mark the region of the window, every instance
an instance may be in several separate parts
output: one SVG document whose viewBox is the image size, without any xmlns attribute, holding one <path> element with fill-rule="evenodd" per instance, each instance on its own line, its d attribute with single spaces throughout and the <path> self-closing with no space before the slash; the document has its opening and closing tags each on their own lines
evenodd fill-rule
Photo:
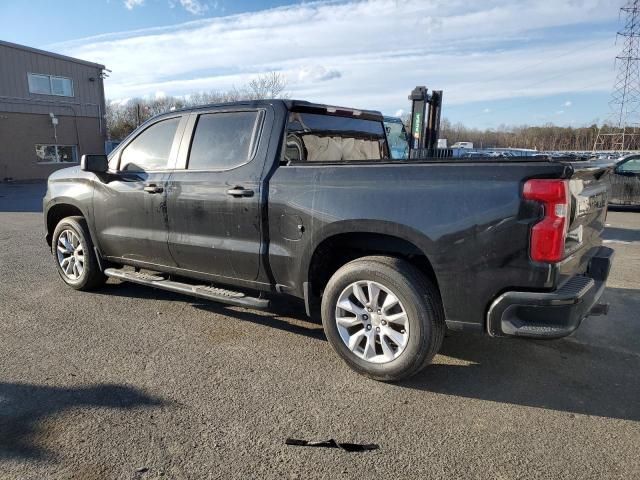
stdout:
<svg viewBox="0 0 640 480">
<path fill-rule="evenodd" d="M 631 159 L 623 163 L 618 167 L 618 171 L 640 173 L 640 158 L 638 159 Z"/>
<path fill-rule="evenodd" d="M 73 93 L 72 80 L 67 78 L 57 77 L 50 77 L 51 85 L 51 91 L 53 95 L 67 96 L 72 97 Z"/>
<path fill-rule="evenodd" d="M 174 138 L 181 117 L 171 118 L 172 119 L 163 120 L 150 126 L 137 136 L 126 146 L 122 152 L 120 162 L 120 169 L 126 171 L 142 171 L 164 169 L 166 168 Z"/>
<path fill-rule="evenodd" d="M 392 159 L 403 160 L 407 160 L 409 153 L 409 147 L 408 138 L 403 123 L 399 120 L 392 119 L 384 122 L 387 135 L 387 139 L 391 153 Z"/>
<path fill-rule="evenodd" d="M 192 170 L 214 170 L 229 169 L 246 163 L 249 159 L 255 136 L 258 117 L 258 111 L 247 111 L 243 112 L 228 112 L 199 115 L 191 147 L 188 164 L 188 168 Z"/>
<path fill-rule="evenodd" d="M 285 161 L 348 161 L 379 160 L 384 158 L 385 132 L 382 122 L 373 120 L 324 114 L 291 112 L 287 128 L 287 136 L 285 154 Z"/>
<path fill-rule="evenodd" d="M 38 163 L 77 163 L 77 147 L 74 145 L 50 145 L 36 144 L 35 148 L 37 160 Z"/>
<path fill-rule="evenodd" d="M 41 75 L 29 74 L 29 90 L 31 93 L 42 94 L 51 94 L 50 81 L 49 76 Z"/>
<path fill-rule="evenodd" d="M 72 79 L 67 78 L 41 74 L 36 74 L 28 73 L 28 79 L 29 89 L 30 93 L 39 94 L 63 96 L 74 97 Z"/>
</svg>

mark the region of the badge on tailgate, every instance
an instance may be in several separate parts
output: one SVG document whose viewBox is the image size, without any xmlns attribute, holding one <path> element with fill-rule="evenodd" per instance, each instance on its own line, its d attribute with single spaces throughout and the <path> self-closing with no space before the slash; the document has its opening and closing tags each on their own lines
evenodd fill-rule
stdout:
<svg viewBox="0 0 640 480">
<path fill-rule="evenodd" d="M 605 207 L 607 203 L 607 196 L 606 191 L 605 191 L 589 196 L 577 196 L 576 211 L 576 216 L 582 216 L 590 212 L 595 210 L 599 210 Z"/>
</svg>

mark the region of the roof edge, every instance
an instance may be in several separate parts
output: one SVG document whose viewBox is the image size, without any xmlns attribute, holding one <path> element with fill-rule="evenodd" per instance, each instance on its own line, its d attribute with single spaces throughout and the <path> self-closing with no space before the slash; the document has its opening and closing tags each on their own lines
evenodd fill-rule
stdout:
<svg viewBox="0 0 640 480">
<path fill-rule="evenodd" d="M 373 119 L 382 121 L 383 117 L 381 112 L 374 110 L 361 109 L 308 102 L 309 101 L 290 99 L 257 99 L 255 100 L 240 100 L 228 102 L 212 103 L 185 107 L 168 112 L 164 112 L 156 116 L 180 112 L 188 112 L 213 108 L 224 107 L 244 106 L 257 107 L 265 105 L 272 105 L 278 103 L 282 105 L 289 110 L 299 108 L 303 108 L 311 110 L 316 109 L 327 109 L 345 112 L 356 112 L 364 118 L 368 117 Z"/>
<path fill-rule="evenodd" d="M 0 46 L 4 46 L 33 53 L 39 54 L 55 58 L 62 60 L 99 68 L 104 70 L 106 68 L 104 65 L 60 54 L 39 49 L 6 41 L 0 39 Z"/>
</svg>

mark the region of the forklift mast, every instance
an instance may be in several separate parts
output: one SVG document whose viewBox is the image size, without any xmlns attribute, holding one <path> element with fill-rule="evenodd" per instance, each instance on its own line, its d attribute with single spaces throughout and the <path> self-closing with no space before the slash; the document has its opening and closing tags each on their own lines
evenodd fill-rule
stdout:
<svg viewBox="0 0 640 480">
<path fill-rule="evenodd" d="M 443 92 L 440 90 L 428 94 L 428 89 L 423 86 L 418 86 L 409 94 L 409 99 L 412 103 L 411 120 L 410 131 L 411 129 L 410 154 L 410 158 L 429 156 L 434 156 L 437 145 L 439 133 Z"/>
</svg>

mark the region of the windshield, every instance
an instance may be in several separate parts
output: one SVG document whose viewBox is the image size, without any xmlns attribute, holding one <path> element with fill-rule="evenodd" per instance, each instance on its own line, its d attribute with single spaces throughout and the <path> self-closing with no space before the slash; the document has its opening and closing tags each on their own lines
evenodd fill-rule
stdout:
<svg viewBox="0 0 640 480">
<path fill-rule="evenodd" d="M 404 160 L 408 159 L 409 153 L 409 146 L 406 131 L 402 122 L 398 119 L 384 121 L 390 151 L 392 159 L 397 160 Z"/>
</svg>

